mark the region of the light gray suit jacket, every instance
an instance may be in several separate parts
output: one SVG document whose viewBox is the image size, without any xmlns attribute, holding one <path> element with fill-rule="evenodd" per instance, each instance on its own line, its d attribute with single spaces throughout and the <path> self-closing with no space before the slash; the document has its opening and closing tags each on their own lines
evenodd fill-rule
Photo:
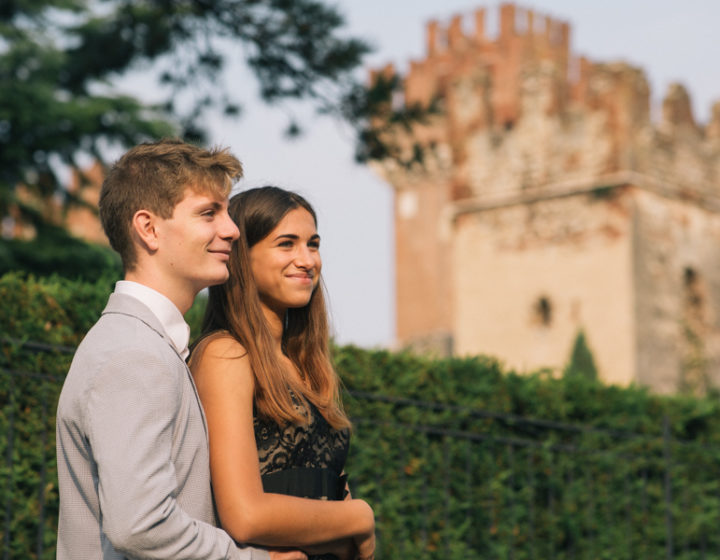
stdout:
<svg viewBox="0 0 720 560">
<path fill-rule="evenodd" d="M 237 548 L 231 538 L 216 526 L 210 485 L 207 429 L 204 416 L 190 372 L 153 313 L 138 300 L 123 294 L 112 294 L 101 317 L 79 346 L 61 392 L 57 412 L 57 457 L 60 499 L 57 558 L 61 560 L 144 558 L 201 560 L 228 559 L 245 560 L 270 558 L 266 551 L 249 548 Z"/>
</svg>

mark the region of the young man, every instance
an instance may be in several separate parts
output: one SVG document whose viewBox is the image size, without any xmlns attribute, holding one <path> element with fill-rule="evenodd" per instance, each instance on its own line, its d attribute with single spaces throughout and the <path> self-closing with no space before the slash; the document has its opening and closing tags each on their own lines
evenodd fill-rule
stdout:
<svg viewBox="0 0 720 560">
<path fill-rule="evenodd" d="M 126 278 L 118 283 L 100 319 L 79 346 L 61 392 L 57 412 L 57 455 L 60 501 L 57 553 L 58 560 L 145 558 L 213 560 L 271 558 L 289 560 L 306 557 L 298 551 L 272 553 L 247 547 L 238 548 L 228 535 L 216 527 L 210 486 L 207 431 L 203 413 L 186 362 L 189 329 L 183 318 L 199 290 L 227 280 L 227 259 L 238 230 L 227 213 L 227 197 L 233 182 L 243 174 L 240 162 L 226 150 L 206 150 L 175 140 L 166 140 L 134 147 L 112 167 L 101 189 L 100 218 L 112 246 L 121 256 Z"/>
</svg>

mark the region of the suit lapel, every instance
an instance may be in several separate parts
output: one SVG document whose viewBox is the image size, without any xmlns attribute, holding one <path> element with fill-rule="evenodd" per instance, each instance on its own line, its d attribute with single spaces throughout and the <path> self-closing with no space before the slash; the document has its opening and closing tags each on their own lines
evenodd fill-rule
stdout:
<svg viewBox="0 0 720 560">
<path fill-rule="evenodd" d="M 121 314 L 135 318 L 157 333 L 172 350 L 182 364 L 193 391 L 201 417 L 206 439 L 206 446 L 208 441 L 208 431 L 206 417 L 191 373 L 185 361 L 177 351 L 171 340 L 164 330 L 159 320 L 151 310 L 139 300 L 129 295 L 112 293 L 102 314 Z"/>
</svg>

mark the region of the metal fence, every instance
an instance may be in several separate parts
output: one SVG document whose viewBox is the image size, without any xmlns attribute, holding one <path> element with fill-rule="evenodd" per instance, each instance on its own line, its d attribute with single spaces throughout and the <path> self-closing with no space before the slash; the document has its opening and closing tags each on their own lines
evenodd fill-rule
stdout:
<svg viewBox="0 0 720 560">
<path fill-rule="evenodd" d="M 449 405 L 350 391 L 345 400 L 355 426 L 348 467 L 354 493 L 367 498 L 375 508 L 378 524 L 378 559 L 389 560 L 404 558 L 553 559 L 720 559 L 720 536 L 715 528 L 720 514 L 720 455 L 713 447 L 672 437 L 671 419 L 662 416 L 643 433 L 570 424 Z M 0 470 L 0 505 L 3 509 L 2 558 L 54 558 L 58 500 L 54 448 L 54 411 L 62 380 L 74 349 L 17 341 L 4 341 L 0 366 L 0 451 L 4 460 Z"/>
</svg>

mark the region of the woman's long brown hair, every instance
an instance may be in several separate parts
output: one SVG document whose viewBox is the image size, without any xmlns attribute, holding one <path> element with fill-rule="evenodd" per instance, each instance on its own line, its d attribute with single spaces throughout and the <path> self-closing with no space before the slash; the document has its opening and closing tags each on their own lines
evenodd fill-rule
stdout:
<svg viewBox="0 0 720 560">
<path fill-rule="evenodd" d="M 331 364 L 329 349 L 329 333 L 322 278 L 314 290 L 309 303 L 301 308 L 288 308 L 282 342 L 283 351 L 308 382 L 308 387 L 299 384 L 282 364 L 273 349 L 273 340 L 260 301 L 250 264 L 249 250 L 257 243 L 269 235 L 288 212 L 297 208 L 303 208 L 309 212 L 317 224 L 316 214 L 308 202 L 298 194 L 275 187 L 265 186 L 238 193 L 230 199 L 229 212 L 240 231 L 240 237 L 234 245 L 228 265 L 230 277 L 225 284 L 210 287 L 207 306 L 203 322 L 201 339 L 217 331 L 226 331 L 246 349 L 255 380 L 254 400 L 256 413 L 279 423 L 303 423 L 308 420 L 295 407 L 289 389 L 301 394 L 315 405 L 330 424 L 336 429 L 349 427 L 350 423 L 342 408 L 339 392 L 339 379 Z"/>
</svg>

